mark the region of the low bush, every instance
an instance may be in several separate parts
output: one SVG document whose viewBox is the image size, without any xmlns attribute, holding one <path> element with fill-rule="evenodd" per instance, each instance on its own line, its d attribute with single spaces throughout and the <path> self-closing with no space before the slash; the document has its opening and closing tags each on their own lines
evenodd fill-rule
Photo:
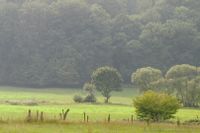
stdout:
<svg viewBox="0 0 200 133">
<path fill-rule="evenodd" d="M 134 105 L 136 109 L 136 113 L 139 119 L 144 120 L 161 121 L 169 119 L 174 117 L 173 115 L 175 114 L 180 107 L 180 104 L 178 100 L 174 97 L 164 93 L 159 93 L 151 91 L 147 91 L 142 95 L 138 97 L 134 100 Z"/>
<path fill-rule="evenodd" d="M 78 103 L 82 103 L 83 101 L 83 97 L 78 95 L 75 95 L 73 98 L 74 102 Z"/>
<path fill-rule="evenodd" d="M 93 95 L 89 95 L 84 98 L 84 102 L 95 103 L 97 101 L 95 96 Z"/>
</svg>

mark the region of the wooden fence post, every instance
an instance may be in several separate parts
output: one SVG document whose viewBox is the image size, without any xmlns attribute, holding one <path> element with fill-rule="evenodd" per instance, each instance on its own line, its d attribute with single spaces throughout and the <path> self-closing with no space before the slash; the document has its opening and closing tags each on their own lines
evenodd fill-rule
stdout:
<svg viewBox="0 0 200 133">
<path fill-rule="evenodd" d="M 131 122 L 133 125 L 133 115 L 131 115 Z"/>
<path fill-rule="evenodd" d="M 86 122 L 86 113 L 84 111 L 83 115 L 84 123 Z"/>
<path fill-rule="evenodd" d="M 87 124 L 89 121 L 89 116 L 87 114 Z"/>
<path fill-rule="evenodd" d="M 39 111 L 37 109 L 36 114 L 36 121 L 38 121 L 39 117 Z"/>
<path fill-rule="evenodd" d="M 30 122 L 31 122 L 32 118 L 31 111 L 29 108 L 28 112 L 27 121 Z"/>
<path fill-rule="evenodd" d="M 63 116 L 63 120 L 66 120 L 68 112 L 71 110 L 69 109 L 68 109 L 64 112 Z"/>
<path fill-rule="evenodd" d="M 111 119 L 110 113 L 108 116 L 108 123 L 110 123 Z"/>
<path fill-rule="evenodd" d="M 45 113 L 41 112 L 40 117 L 40 121 L 43 122 L 44 120 L 44 114 Z"/>
</svg>

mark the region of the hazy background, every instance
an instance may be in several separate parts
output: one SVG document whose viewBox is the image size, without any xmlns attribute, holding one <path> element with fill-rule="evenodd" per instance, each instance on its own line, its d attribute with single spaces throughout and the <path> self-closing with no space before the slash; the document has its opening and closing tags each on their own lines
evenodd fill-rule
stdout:
<svg viewBox="0 0 200 133">
<path fill-rule="evenodd" d="M 0 85 L 24 86 L 37 87 L 70 86 L 70 87 L 82 85 L 85 81 L 89 80 L 91 72 L 98 67 L 106 65 L 112 66 L 118 69 L 122 75 L 125 83 L 130 83 L 130 76 L 132 72 L 141 67 L 150 66 L 158 68 L 165 72 L 171 65 L 187 63 L 195 66 L 200 64 L 200 1 L 198 0 L 0 0 Z"/>
</svg>

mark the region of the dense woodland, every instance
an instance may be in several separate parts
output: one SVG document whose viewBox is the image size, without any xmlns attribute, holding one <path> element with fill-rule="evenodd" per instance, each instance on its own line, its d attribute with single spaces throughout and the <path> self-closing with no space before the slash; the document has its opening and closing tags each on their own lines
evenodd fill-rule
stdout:
<svg viewBox="0 0 200 133">
<path fill-rule="evenodd" d="M 149 66 L 160 69 L 164 74 L 172 66 L 176 64 L 190 64 L 196 66 L 200 65 L 200 0 L 0 0 L 0 85 L 36 86 L 40 87 L 45 86 L 80 86 L 86 81 L 90 80 L 90 75 L 96 68 L 107 65 L 118 69 L 122 76 L 125 83 L 130 83 L 131 74 L 139 68 Z"/>
</svg>

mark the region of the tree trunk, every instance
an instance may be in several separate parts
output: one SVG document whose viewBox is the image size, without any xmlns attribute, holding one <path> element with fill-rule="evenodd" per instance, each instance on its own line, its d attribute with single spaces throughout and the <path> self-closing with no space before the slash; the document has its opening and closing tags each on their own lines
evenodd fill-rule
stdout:
<svg viewBox="0 0 200 133">
<path fill-rule="evenodd" d="M 106 103 L 110 102 L 109 101 L 109 98 L 111 97 L 106 97 L 105 102 Z"/>
</svg>

